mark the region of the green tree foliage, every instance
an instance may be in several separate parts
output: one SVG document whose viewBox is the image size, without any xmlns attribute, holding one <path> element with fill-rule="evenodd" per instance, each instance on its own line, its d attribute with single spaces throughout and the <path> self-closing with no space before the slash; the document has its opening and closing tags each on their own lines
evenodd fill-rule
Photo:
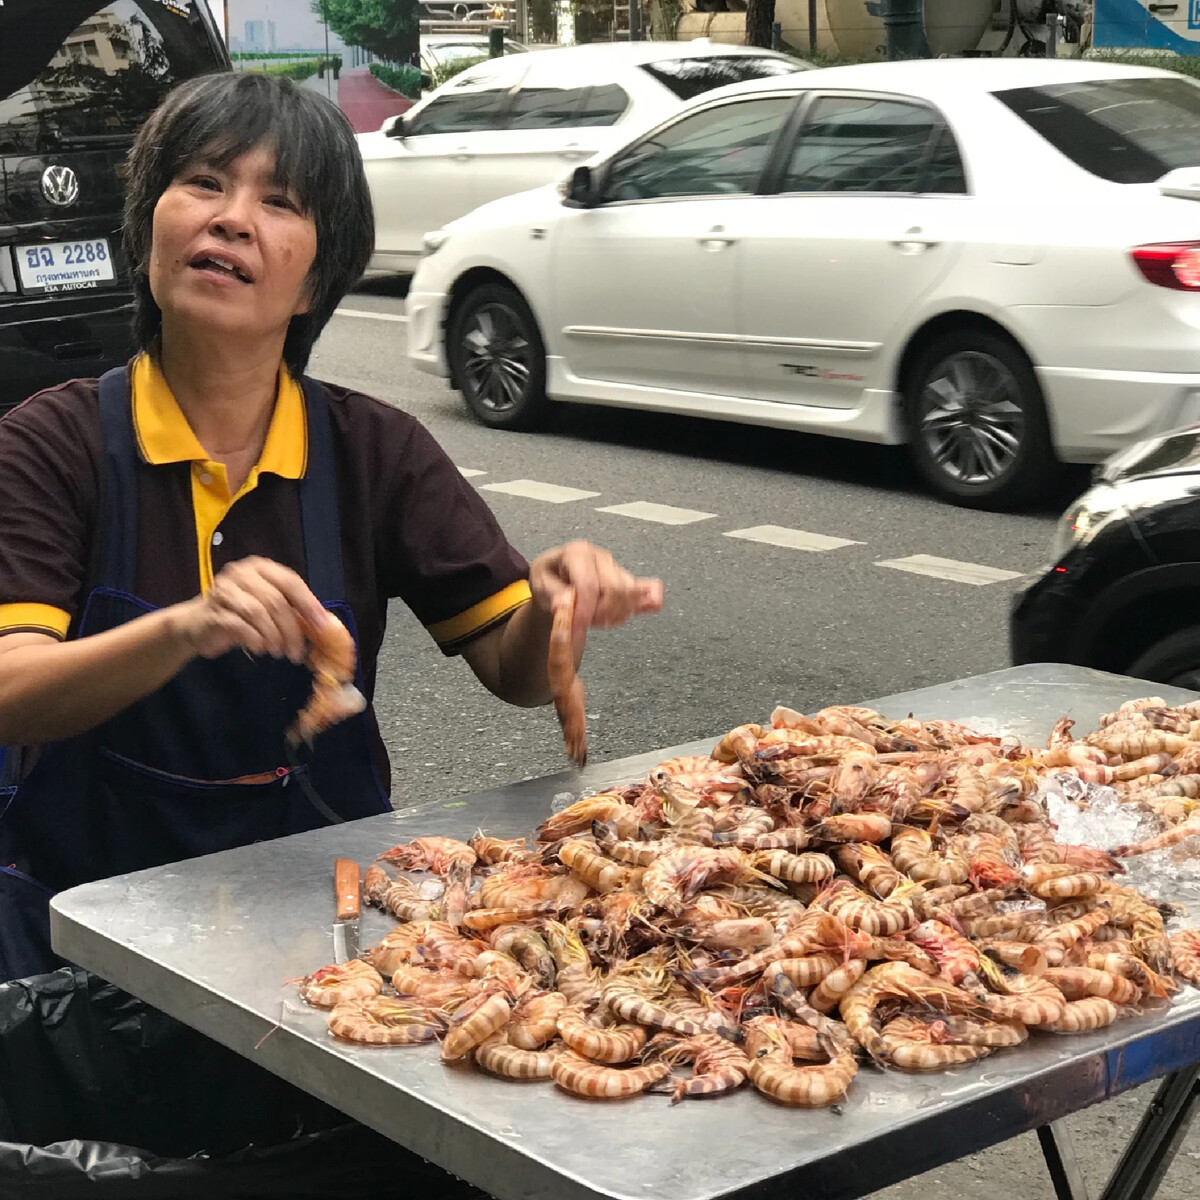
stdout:
<svg viewBox="0 0 1200 1200">
<path fill-rule="evenodd" d="M 349 45 L 359 46 L 370 53 L 394 63 L 416 65 L 419 53 L 419 20 L 417 0 L 311 0 L 314 13 L 324 19 L 332 31 Z"/>
</svg>

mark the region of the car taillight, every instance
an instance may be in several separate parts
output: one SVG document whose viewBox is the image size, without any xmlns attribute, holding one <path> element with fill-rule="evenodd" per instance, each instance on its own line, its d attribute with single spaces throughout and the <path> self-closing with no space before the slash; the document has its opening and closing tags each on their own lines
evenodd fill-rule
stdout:
<svg viewBox="0 0 1200 1200">
<path fill-rule="evenodd" d="M 1135 264 L 1146 279 L 1156 285 L 1177 290 L 1200 291 L 1200 241 L 1152 244 L 1133 248 L 1130 252 Z"/>
</svg>

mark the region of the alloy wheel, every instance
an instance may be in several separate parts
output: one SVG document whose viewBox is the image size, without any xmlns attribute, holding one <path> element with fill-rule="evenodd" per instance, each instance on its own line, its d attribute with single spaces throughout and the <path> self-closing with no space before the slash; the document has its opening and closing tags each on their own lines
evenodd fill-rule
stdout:
<svg viewBox="0 0 1200 1200">
<path fill-rule="evenodd" d="M 518 314 L 505 304 L 492 301 L 482 305 L 471 314 L 462 335 L 463 358 L 462 365 L 463 380 L 482 406 L 496 413 L 507 412 L 521 403 L 529 384 L 532 366 L 532 349 Z"/>
<path fill-rule="evenodd" d="M 1027 427 L 1018 381 L 1007 365 L 991 354 L 978 350 L 959 350 L 934 367 L 919 397 L 917 432 L 937 468 L 952 480 L 965 485 L 991 484 L 1007 473 L 1020 451 Z"/>
</svg>

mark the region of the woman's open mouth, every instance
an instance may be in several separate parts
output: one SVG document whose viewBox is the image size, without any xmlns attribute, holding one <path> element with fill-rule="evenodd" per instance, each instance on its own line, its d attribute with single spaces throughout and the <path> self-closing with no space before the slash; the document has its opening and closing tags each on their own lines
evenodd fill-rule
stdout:
<svg viewBox="0 0 1200 1200">
<path fill-rule="evenodd" d="M 228 256 L 213 252 L 205 252 L 193 258 L 189 263 L 189 267 L 203 272 L 249 284 L 254 281 L 240 261 Z"/>
</svg>

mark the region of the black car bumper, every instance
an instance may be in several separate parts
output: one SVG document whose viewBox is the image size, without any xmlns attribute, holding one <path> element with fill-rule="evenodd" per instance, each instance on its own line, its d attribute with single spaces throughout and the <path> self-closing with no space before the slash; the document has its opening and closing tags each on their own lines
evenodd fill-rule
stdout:
<svg viewBox="0 0 1200 1200">
<path fill-rule="evenodd" d="M 1012 596 L 1009 623 L 1010 660 L 1015 665 L 1039 662 L 1075 662 L 1072 631 L 1083 618 L 1086 604 L 1073 580 L 1069 579 L 1069 569 L 1060 570 L 1064 563 L 1050 568 Z"/>
<path fill-rule="evenodd" d="M 132 333 L 132 302 L 127 292 L 113 295 L 111 304 L 93 310 L 19 320 L 13 312 L 0 310 L 0 412 L 5 411 L 39 390 L 73 378 L 97 376 L 112 367 L 126 362 L 133 352 Z"/>
</svg>

